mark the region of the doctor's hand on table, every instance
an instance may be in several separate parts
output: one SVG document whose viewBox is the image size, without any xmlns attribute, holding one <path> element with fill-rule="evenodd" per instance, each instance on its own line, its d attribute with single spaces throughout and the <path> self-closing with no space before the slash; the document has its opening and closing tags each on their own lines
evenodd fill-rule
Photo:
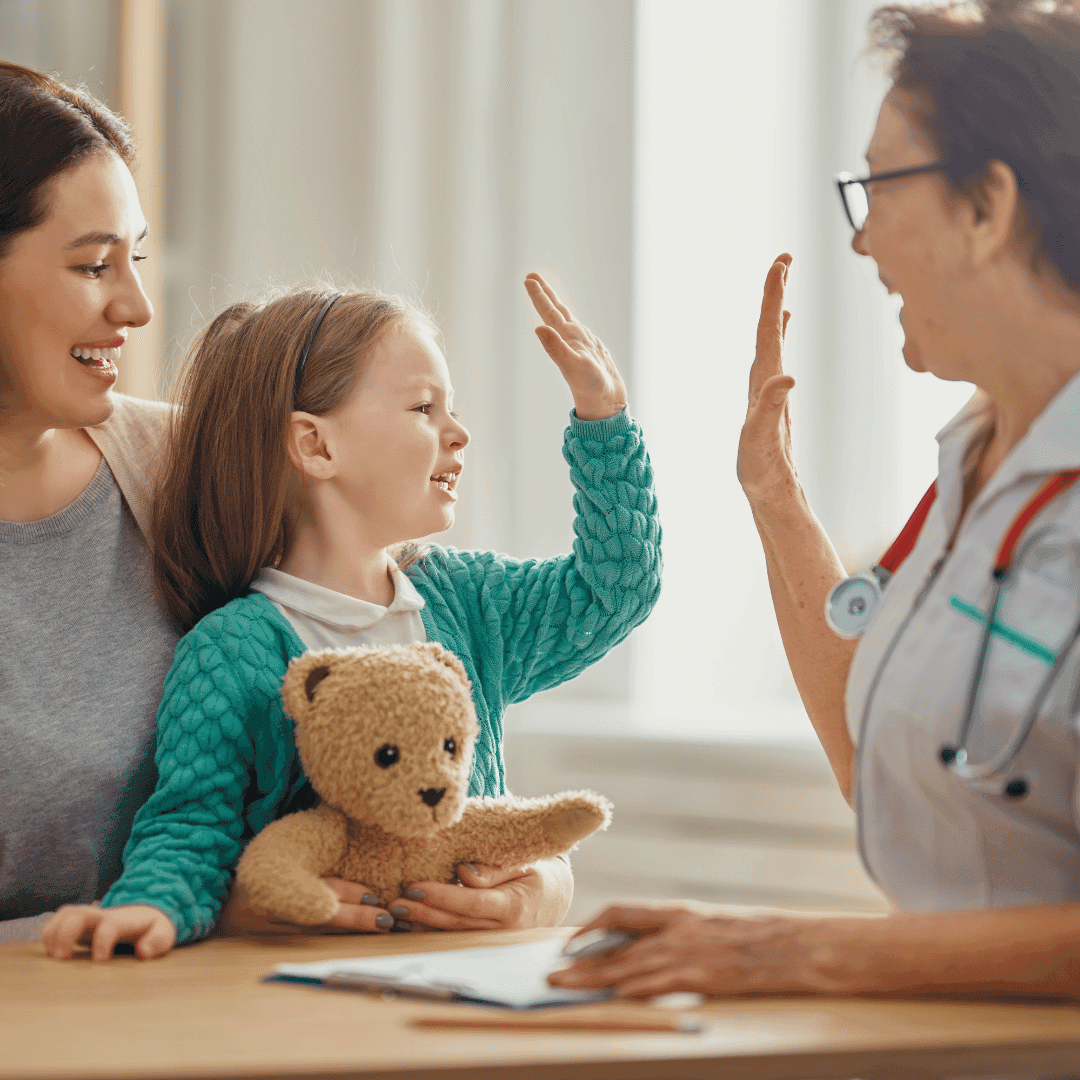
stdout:
<svg viewBox="0 0 1080 1080">
<path fill-rule="evenodd" d="M 1080 1001 L 1080 966 L 1073 958 L 1080 954 L 1080 905 L 1071 903 L 990 910 L 896 913 L 884 916 L 712 915 L 682 907 L 616 906 L 606 909 L 579 931 L 577 937 L 595 930 L 626 932 L 633 940 L 627 946 L 609 954 L 593 954 L 548 977 L 552 985 L 574 989 L 612 989 L 619 998 L 646 998 L 674 992 L 693 992 L 713 997 L 749 996 L 758 994 L 903 997 L 947 995 L 971 999 L 1010 997 Z"/>
<path fill-rule="evenodd" d="M 850 941 L 867 919 L 833 920 L 778 916 L 730 917 L 707 915 L 682 907 L 614 907 L 606 909 L 575 936 L 598 930 L 621 930 L 631 936 L 631 943 L 611 953 L 593 954 L 550 976 L 549 981 L 560 988 L 612 988 L 621 998 L 646 998 L 673 992 L 694 992 L 709 996 L 740 996 L 770 993 L 844 993 L 844 982 L 837 968 L 838 947 Z"/>
</svg>

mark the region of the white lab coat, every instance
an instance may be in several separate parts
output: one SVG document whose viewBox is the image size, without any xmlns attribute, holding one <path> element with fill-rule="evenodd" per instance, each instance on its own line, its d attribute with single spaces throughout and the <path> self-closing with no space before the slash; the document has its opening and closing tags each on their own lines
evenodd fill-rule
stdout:
<svg viewBox="0 0 1080 1080">
<path fill-rule="evenodd" d="M 1080 900 L 1080 809 L 1078 805 L 1080 648 L 1069 648 L 1029 739 L 1000 782 L 1023 776 L 1031 790 L 1021 800 L 971 789 L 940 762 L 941 746 L 955 741 L 975 667 L 997 551 L 1012 521 L 1047 477 L 1060 470 L 1080 468 L 1080 379 L 1078 375 L 1052 400 L 973 502 L 950 551 L 946 550 L 960 514 L 964 472 L 975 465 L 971 447 L 991 423 L 987 403 L 978 394 L 940 434 L 938 496 L 915 547 L 887 587 L 855 654 L 846 689 L 846 718 L 856 746 L 856 798 L 861 852 L 868 871 L 898 907 L 919 910 L 958 910 Z M 997 620 L 1003 630 L 993 635 L 968 750 L 972 762 L 988 761 L 1010 739 L 1057 653 L 1080 625 L 1080 485 L 1079 481 L 1037 515 L 1024 534 L 1011 581 L 1003 591 Z"/>
</svg>

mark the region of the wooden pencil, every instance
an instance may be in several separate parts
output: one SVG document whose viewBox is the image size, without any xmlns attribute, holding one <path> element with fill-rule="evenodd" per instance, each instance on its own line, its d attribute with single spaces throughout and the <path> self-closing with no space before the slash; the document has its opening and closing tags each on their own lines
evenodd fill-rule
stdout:
<svg viewBox="0 0 1080 1080">
<path fill-rule="evenodd" d="M 532 1012 L 482 1013 L 464 1012 L 449 1014 L 421 1014 L 410 1018 L 411 1026 L 426 1028 L 440 1028 L 539 1031 L 591 1031 L 672 1033 L 685 1034 L 698 1033 L 704 1028 L 699 1018 L 682 1014 L 664 1015 L 644 1015 L 609 1013 L 586 1013 L 565 1009 Z"/>
</svg>

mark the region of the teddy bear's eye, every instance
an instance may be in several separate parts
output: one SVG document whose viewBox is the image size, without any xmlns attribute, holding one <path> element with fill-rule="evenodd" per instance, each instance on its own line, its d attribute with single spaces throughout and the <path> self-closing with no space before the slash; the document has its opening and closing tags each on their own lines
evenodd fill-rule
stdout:
<svg viewBox="0 0 1080 1080">
<path fill-rule="evenodd" d="M 390 744 L 385 744 L 377 750 L 374 756 L 375 763 L 381 768 L 385 769 L 390 767 L 398 761 L 400 756 L 398 748 Z"/>
<path fill-rule="evenodd" d="M 444 750 L 449 753 L 452 759 L 455 757 L 457 748 L 455 740 L 451 738 L 447 738 L 444 742 Z"/>
</svg>

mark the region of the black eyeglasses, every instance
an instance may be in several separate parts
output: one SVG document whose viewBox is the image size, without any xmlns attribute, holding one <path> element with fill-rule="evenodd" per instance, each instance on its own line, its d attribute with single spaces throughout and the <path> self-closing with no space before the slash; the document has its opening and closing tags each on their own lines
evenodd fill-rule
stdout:
<svg viewBox="0 0 1080 1080">
<path fill-rule="evenodd" d="M 942 171 L 948 167 L 948 162 L 940 161 L 898 170 L 873 174 L 858 179 L 848 172 L 838 173 L 835 179 L 847 218 L 855 231 L 861 231 L 865 224 L 869 212 L 868 197 L 866 185 L 872 182 L 878 182 L 935 171 Z"/>
</svg>

